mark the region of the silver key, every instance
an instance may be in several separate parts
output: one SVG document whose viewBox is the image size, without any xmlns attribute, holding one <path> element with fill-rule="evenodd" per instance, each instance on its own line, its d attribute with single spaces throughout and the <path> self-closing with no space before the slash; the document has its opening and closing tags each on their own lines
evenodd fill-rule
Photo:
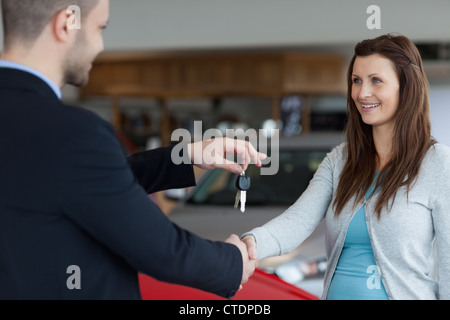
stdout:
<svg viewBox="0 0 450 320">
<path fill-rule="evenodd" d="M 246 196 L 246 191 L 242 190 L 240 192 L 240 201 L 241 207 L 240 205 L 240 210 L 243 214 L 245 212 Z"/>
<path fill-rule="evenodd" d="M 238 177 L 236 181 L 236 185 L 237 191 L 235 203 L 235 209 L 237 209 L 240 201 L 241 207 L 240 205 L 240 210 L 243 214 L 245 212 L 246 196 L 247 189 L 248 191 L 250 187 L 250 178 L 246 176 L 245 175 L 245 171 L 243 171 Z"/>
<path fill-rule="evenodd" d="M 242 192 L 238 189 L 236 194 L 234 208 L 237 209 L 239 205 L 241 193 Z"/>
</svg>

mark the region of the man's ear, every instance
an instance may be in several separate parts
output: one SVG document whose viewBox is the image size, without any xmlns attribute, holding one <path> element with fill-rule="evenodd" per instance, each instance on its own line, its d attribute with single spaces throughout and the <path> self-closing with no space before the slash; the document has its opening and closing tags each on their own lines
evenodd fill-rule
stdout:
<svg viewBox="0 0 450 320">
<path fill-rule="evenodd" d="M 68 26 L 68 21 L 71 15 L 69 13 L 68 14 L 66 9 L 59 11 L 54 17 L 52 21 L 52 30 L 53 34 L 57 40 L 57 41 L 62 42 L 70 42 L 73 35 L 73 33 Z"/>
</svg>

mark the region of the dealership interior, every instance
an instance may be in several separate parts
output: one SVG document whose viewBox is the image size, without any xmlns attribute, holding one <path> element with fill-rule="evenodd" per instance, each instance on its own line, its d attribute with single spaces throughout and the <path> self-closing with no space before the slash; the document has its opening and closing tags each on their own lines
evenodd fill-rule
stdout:
<svg viewBox="0 0 450 320">
<path fill-rule="evenodd" d="M 171 0 L 166 2 L 134 0 L 128 4 L 118 0 L 111 0 L 109 25 L 104 32 L 105 50 L 98 58 L 91 73 L 88 85 L 81 89 L 68 86 L 63 88 L 63 100 L 94 110 L 130 138 L 134 148 L 141 149 L 170 143 L 170 134 L 177 128 L 192 128 L 195 121 L 203 121 L 203 130 L 225 126 L 260 129 L 270 120 L 276 120 L 276 127 L 282 129 L 282 119 L 287 109 L 299 107 L 298 123 L 283 132 L 288 135 L 297 135 L 315 131 L 342 130 L 345 121 L 346 105 L 346 72 L 356 44 L 360 41 L 388 33 L 402 34 L 412 39 L 421 51 L 430 84 L 431 115 L 433 123 L 433 134 L 441 143 L 450 144 L 445 124 L 441 119 L 447 118 L 450 80 L 450 36 L 447 16 L 449 2 L 442 0 L 434 0 L 432 6 L 421 1 L 350 1 L 262 1 L 248 0 L 239 3 Z M 378 12 L 368 10 L 374 3 L 379 9 L 379 15 L 373 16 Z M 379 25 L 370 26 L 372 19 L 378 19 Z"/>
</svg>

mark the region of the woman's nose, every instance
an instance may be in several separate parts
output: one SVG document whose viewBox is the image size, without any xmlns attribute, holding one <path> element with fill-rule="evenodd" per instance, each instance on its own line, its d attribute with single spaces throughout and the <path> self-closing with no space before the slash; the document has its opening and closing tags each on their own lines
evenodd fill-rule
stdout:
<svg viewBox="0 0 450 320">
<path fill-rule="evenodd" d="M 360 91 L 358 97 L 359 99 L 363 100 L 369 98 L 373 96 L 372 89 L 369 84 L 362 84 L 360 87 Z"/>
</svg>

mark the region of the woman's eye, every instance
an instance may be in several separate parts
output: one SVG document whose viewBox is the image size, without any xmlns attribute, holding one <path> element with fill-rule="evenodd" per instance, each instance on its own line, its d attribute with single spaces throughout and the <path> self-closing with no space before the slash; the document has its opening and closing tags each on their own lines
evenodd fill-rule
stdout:
<svg viewBox="0 0 450 320">
<path fill-rule="evenodd" d="M 381 80 L 377 78 L 374 78 L 372 79 L 373 83 L 377 84 L 383 82 Z"/>
<path fill-rule="evenodd" d="M 360 84 L 361 82 L 361 80 L 357 78 L 354 78 L 353 81 L 354 84 Z"/>
</svg>

